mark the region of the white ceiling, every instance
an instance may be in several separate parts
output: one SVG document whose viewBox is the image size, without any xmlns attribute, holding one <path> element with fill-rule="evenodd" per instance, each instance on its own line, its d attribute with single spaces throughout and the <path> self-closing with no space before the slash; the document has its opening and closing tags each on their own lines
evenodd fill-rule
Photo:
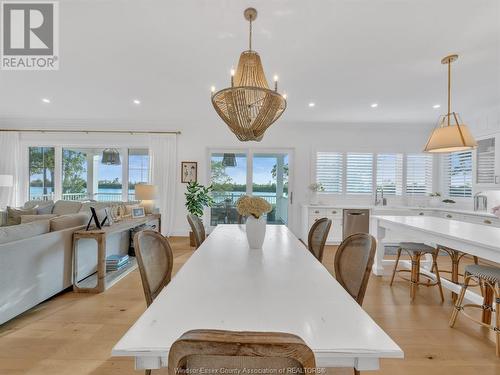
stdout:
<svg viewBox="0 0 500 375">
<path fill-rule="evenodd" d="M 60 70 L 49 72 L 0 71 L 0 121 L 7 123 L 22 119 L 89 119 L 103 121 L 125 121 L 167 124 L 169 128 L 176 128 L 176 124 L 200 124 L 219 121 L 210 103 L 210 85 L 220 88 L 228 85 L 230 68 L 236 65 L 239 53 L 247 47 L 248 29 L 241 12 L 248 6 L 255 6 L 260 14 L 254 25 L 254 47 L 261 55 L 269 81 L 276 72 L 280 77 L 280 85 L 288 94 L 288 108 L 280 121 L 295 122 L 427 123 L 432 124 L 444 109 L 446 102 L 446 69 L 439 60 L 448 53 L 460 53 L 460 59 L 454 65 L 454 107 L 465 119 L 500 106 L 500 6 L 498 0 L 368 0 L 304 1 L 269 0 L 257 1 L 217 0 L 105 0 L 60 0 Z M 436 103 L 443 105 L 439 111 L 431 108 Z M 140 106 L 131 103 L 136 97 L 141 100 Z M 311 100 L 317 104 L 312 110 L 307 106 Z M 41 98 L 50 98 L 51 104 L 42 103 Z M 369 106 L 374 102 L 380 103 L 375 110 Z"/>
</svg>

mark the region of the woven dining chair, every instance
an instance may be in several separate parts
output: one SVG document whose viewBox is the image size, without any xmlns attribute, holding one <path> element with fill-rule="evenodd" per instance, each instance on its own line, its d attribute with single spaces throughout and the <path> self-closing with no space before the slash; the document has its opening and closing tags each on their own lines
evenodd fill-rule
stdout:
<svg viewBox="0 0 500 375">
<path fill-rule="evenodd" d="M 328 234 L 332 224 L 332 220 L 325 218 L 321 218 L 314 222 L 309 231 L 308 238 L 308 249 L 321 263 L 323 258 L 324 250 Z"/>
<path fill-rule="evenodd" d="M 356 233 L 346 238 L 339 246 L 335 255 L 334 264 L 336 279 L 343 287 L 356 301 L 360 305 L 362 305 L 374 259 L 376 248 L 376 239 L 368 233 Z"/>
<path fill-rule="evenodd" d="M 155 231 L 145 230 L 135 234 L 134 239 L 134 246 L 146 301 L 148 308 L 153 301 L 168 283 L 170 282 L 173 268 L 173 254 L 169 243 L 166 237 Z M 151 375 L 151 370 L 145 370 L 146 375 Z"/>
<path fill-rule="evenodd" d="M 188 213 L 187 218 L 189 224 L 194 235 L 196 247 L 196 249 L 198 249 L 204 241 L 206 237 L 205 229 L 202 220 L 197 216 Z"/>
<path fill-rule="evenodd" d="M 307 369 L 315 369 L 315 359 L 312 351 L 301 338 L 295 335 L 286 333 L 258 332 L 240 332 L 217 330 L 206 330 L 200 329 L 186 332 L 174 342 L 170 349 L 168 361 L 169 375 L 200 373 L 199 370 L 209 373 L 223 369 L 248 371 L 257 373 L 261 370 L 274 371 L 269 373 L 284 373 L 305 374 Z"/>
</svg>

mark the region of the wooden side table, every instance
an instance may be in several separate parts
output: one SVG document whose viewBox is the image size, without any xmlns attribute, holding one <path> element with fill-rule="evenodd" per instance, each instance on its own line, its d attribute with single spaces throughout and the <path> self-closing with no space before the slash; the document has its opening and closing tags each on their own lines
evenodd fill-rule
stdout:
<svg viewBox="0 0 500 375">
<path fill-rule="evenodd" d="M 76 292 L 91 293 L 101 293 L 107 288 L 106 273 L 106 240 L 108 235 L 129 230 L 142 225 L 154 221 L 158 221 L 158 231 L 161 224 L 161 216 L 157 214 L 148 215 L 143 218 L 131 219 L 126 219 L 107 227 L 104 227 L 100 230 L 89 230 L 91 231 L 80 230 L 73 233 L 73 289 Z M 97 278 L 95 287 L 82 286 L 79 281 L 78 272 L 78 243 L 80 239 L 94 239 L 97 244 Z M 116 274 L 120 278 L 124 276 L 123 271 Z M 133 265 L 135 270 L 136 264 L 134 259 Z M 119 280 L 114 280 L 114 282 Z"/>
</svg>

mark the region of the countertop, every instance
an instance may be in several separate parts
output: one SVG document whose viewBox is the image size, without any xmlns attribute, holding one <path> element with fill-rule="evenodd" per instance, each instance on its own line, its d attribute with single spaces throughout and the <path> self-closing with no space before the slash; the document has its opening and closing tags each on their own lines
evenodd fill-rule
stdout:
<svg viewBox="0 0 500 375">
<path fill-rule="evenodd" d="M 307 204 L 303 204 L 304 207 L 312 208 L 325 209 L 331 208 L 350 209 L 368 209 L 379 212 L 382 211 L 406 210 L 425 211 L 430 211 L 449 212 L 453 213 L 471 215 L 493 218 L 498 218 L 490 212 L 486 211 L 476 211 L 464 209 L 460 209 L 451 207 L 428 207 L 393 205 L 384 206 L 380 205 L 367 205 L 345 204 L 339 203 L 341 204 L 317 205 Z"/>
</svg>

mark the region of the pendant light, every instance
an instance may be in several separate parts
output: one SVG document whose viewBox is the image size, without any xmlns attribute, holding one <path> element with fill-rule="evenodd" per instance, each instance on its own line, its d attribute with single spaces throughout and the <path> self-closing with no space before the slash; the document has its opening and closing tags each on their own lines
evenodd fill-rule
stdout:
<svg viewBox="0 0 500 375">
<path fill-rule="evenodd" d="M 457 113 L 451 111 L 451 64 L 458 59 L 458 55 L 445 56 L 440 62 L 448 66 L 448 111 L 446 115 L 440 116 L 438 123 L 436 127 L 431 134 L 425 147 L 423 152 L 436 153 L 445 153 L 469 150 L 477 147 L 477 143 L 469 130 L 468 126 L 463 123 Z"/>
<path fill-rule="evenodd" d="M 113 148 L 108 148 L 103 150 L 102 154 L 101 163 L 105 165 L 121 165 L 120 155 L 118 150 Z"/>
<path fill-rule="evenodd" d="M 234 153 L 224 153 L 223 156 L 222 165 L 226 167 L 236 167 L 237 165 L 236 161 L 236 157 Z"/>
<path fill-rule="evenodd" d="M 257 9 L 249 8 L 244 11 L 244 17 L 249 23 L 249 49 L 241 53 L 237 68 L 231 71 L 231 86 L 215 93 L 215 87 L 212 87 L 212 103 L 216 112 L 240 141 L 261 141 L 266 130 L 282 115 L 286 108 L 286 97 L 278 92 L 278 76 L 274 76 L 274 89 L 270 89 L 264 71 L 259 54 L 252 49 L 252 22 L 257 18 Z"/>
</svg>

